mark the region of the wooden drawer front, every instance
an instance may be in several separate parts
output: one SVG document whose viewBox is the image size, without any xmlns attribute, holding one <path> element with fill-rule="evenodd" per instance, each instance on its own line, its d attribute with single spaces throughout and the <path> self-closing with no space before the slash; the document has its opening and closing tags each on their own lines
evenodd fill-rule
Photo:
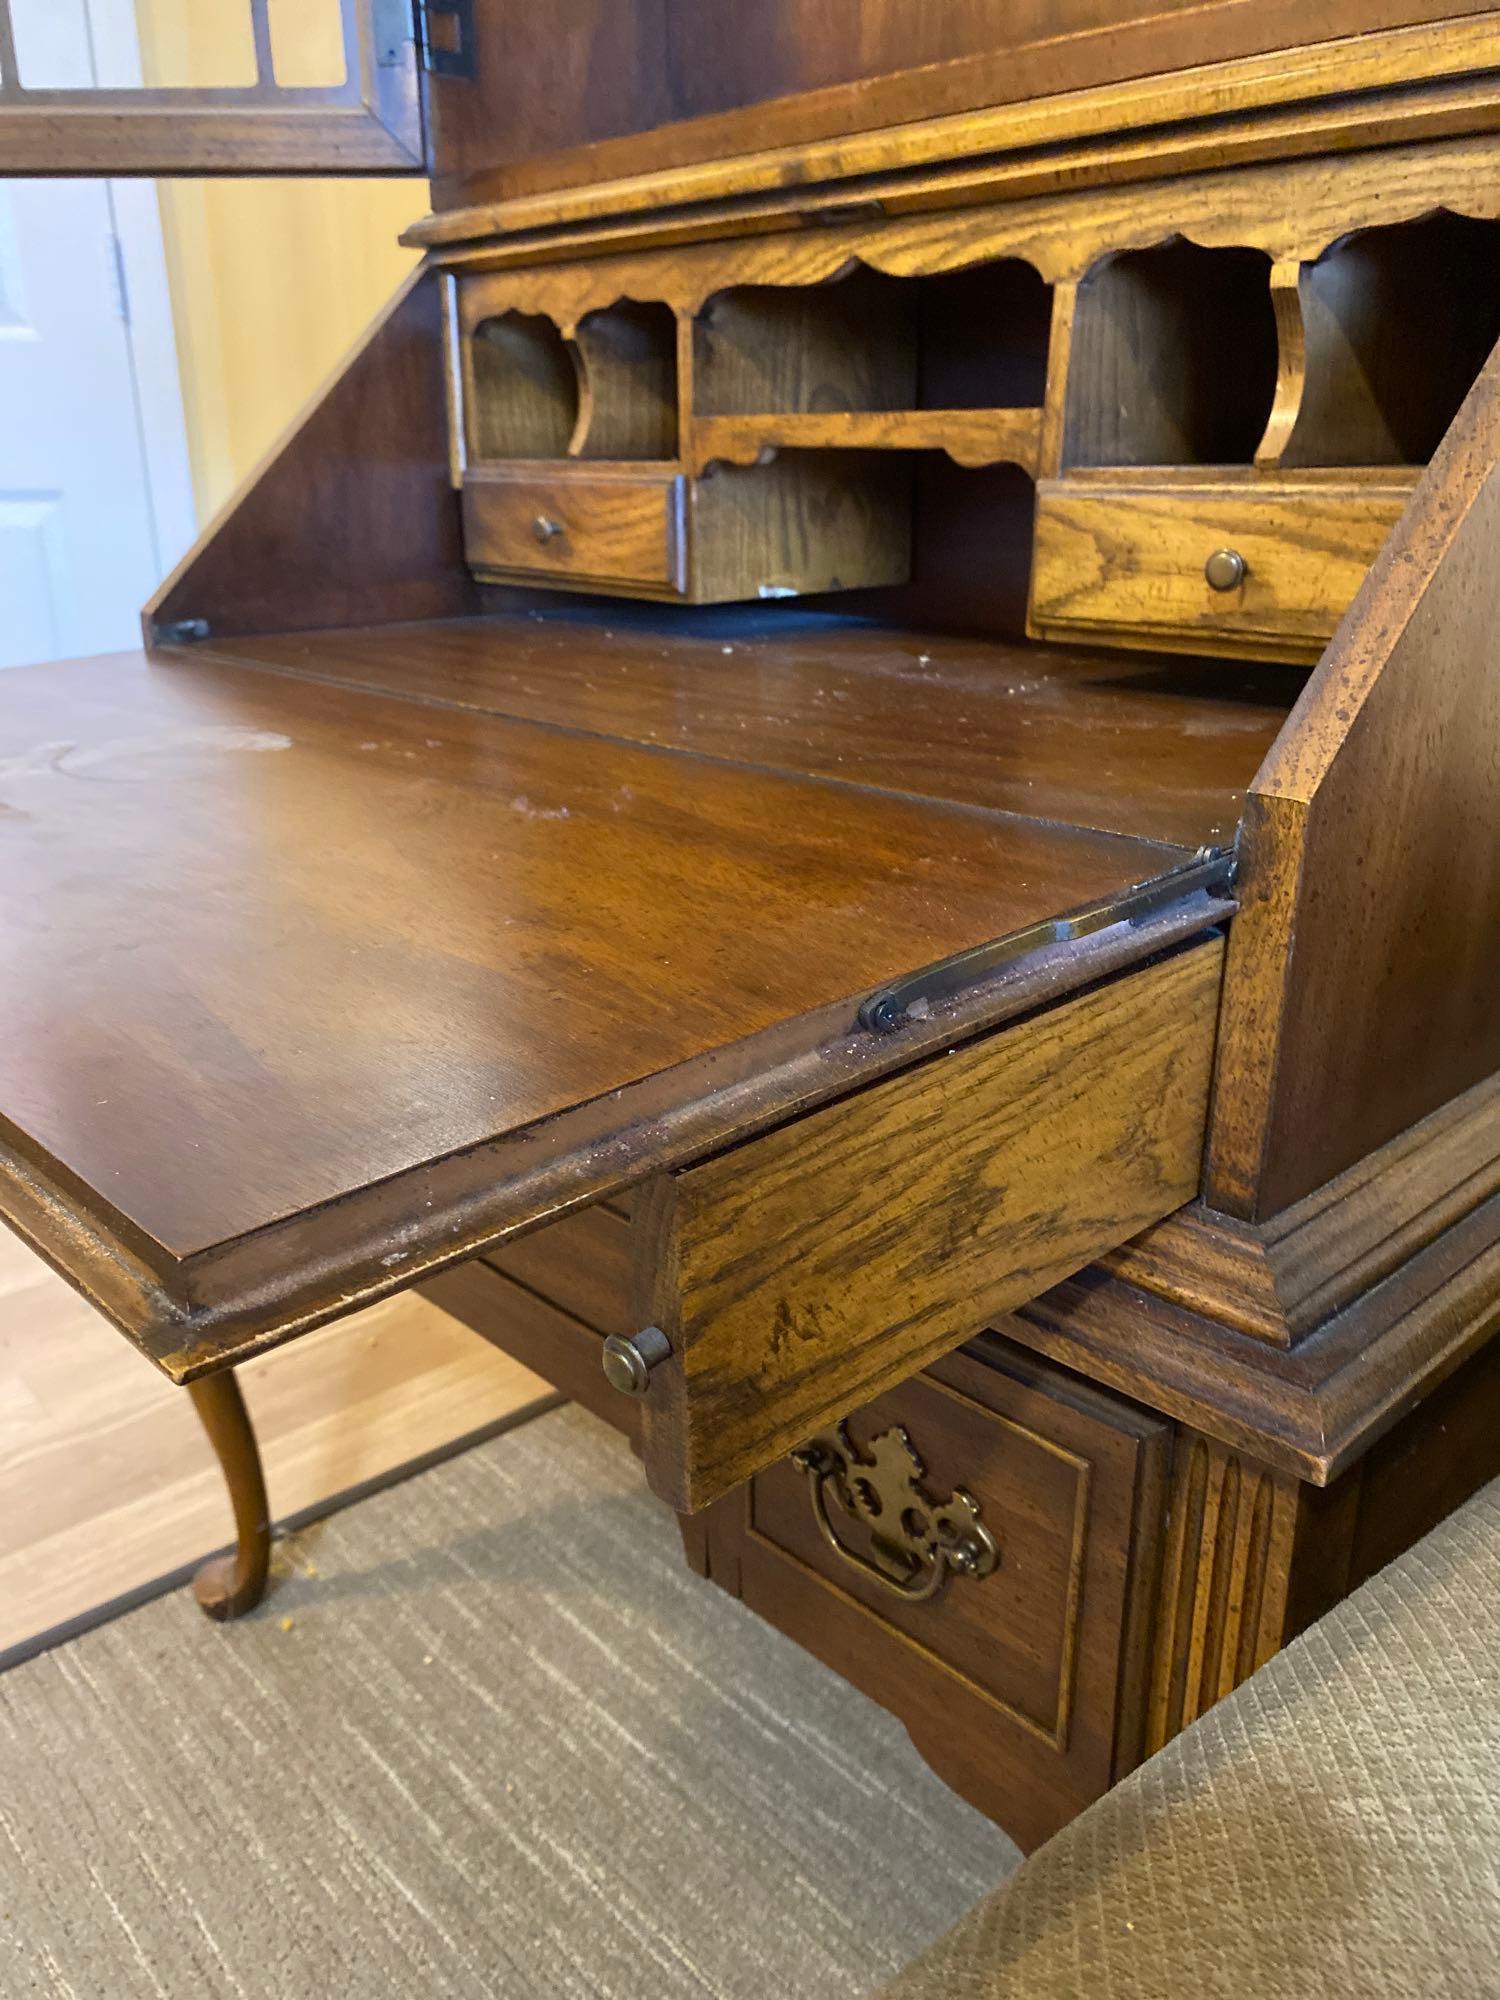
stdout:
<svg viewBox="0 0 1500 2000">
<path fill-rule="evenodd" d="M 671 1344 L 644 1396 L 646 1464 L 654 1489 L 680 1511 L 693 1512 L 793 1449 L 809 1434 L 958 1346 L 1001 1311 L 1029 1299 L 1191 1198 L 1198 1186 L 1223 946 L 1216 935 L 1167 959 L 949 1051 L 659 1184 L 637 1214 L 643 1257 L 656 1272 L 649 1316 Z"/>
<path fill-rule="evenodd" d="M 476 571 L 575 582 L 615 582 L 668 593 L 682 590 L 682 480 L 671 472 L 591 467 L 546 471 L 483 468 L 467 473 L 462 491 L 467 560 Z"/>
<path fill-rule="evenodd" d="M 1207 485 L 1190 489 L 1111 483 L 1094 487 L 1081 481 L 1044 482 L 1039 491 L 1032 588 L 1031 625 L 1040 636 L 1083 634 L 1178 650 L 1207 650 L 1286 659 L 1314 658 L 1321 652 L 1407 502 L 1404 488 L 1337 485 Z M 1231 589 L 1213 589 L 1204 573 L 1210 557 L 1223 550 L 1234 550 L 1243 561 L 1243 579 Z"/>
<path fill-rule="evenodd" d="M 921 1463 L 921 1492 L 941 1501 L 959 1487 L 973 1499 L 1000 1552 L 995 1571 L 979 1578 L 951 1575 L 931 1600 L 908 1602 L 829 1545 L 815 1520 L 808 1476 L 787 1460 L 769 1469 L 706 1517 L 707 1572 L 902 1718 L 928 1760 L 1026 1845 L 1035 1844 L 1107 1788 L 1139 1738 L 1144 1689 L 1127 1671 L 1137 1619 L 1147 1615 L 1170 1429 L 1158 1419 L 1041 1364 L 997 1336 L 988 1336 L 864 1407 L 847 1422 L 847 1437 L 862 1451 L 898 1427 Z M 870 1535 L 834 1505 L 830 1525 L 853 1555 L 869 1554 Z"/>
</svg>

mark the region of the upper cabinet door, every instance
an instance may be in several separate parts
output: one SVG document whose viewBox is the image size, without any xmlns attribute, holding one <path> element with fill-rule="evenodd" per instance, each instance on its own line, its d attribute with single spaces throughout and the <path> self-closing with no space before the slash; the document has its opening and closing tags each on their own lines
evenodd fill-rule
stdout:
<svg viewBox="0 0 1500 2000">
<path fill-rule="evenodd" d="M 423 122 L 424 73 L 463 74 L 472 50 L 472 0 L 0 0 L 0 175 L 421 174 L 426 171 Z"/>
</svg>

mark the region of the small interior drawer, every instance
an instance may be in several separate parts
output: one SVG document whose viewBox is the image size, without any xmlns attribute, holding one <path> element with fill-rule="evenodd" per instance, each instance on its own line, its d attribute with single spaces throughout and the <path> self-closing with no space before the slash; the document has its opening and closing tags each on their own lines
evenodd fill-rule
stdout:
<svg viewBox="0 0 1500 2000">
<path fill-rule="evenodd" d="M 1103 1394 L 990 1334 L 863 1407 L 826 1439 L 828 1475 L 784 1459 L 707 1514 L 696 1557 L 708 1574 L 903 1718 L 924 1755 L 1026 1845 L 1032 1845 L 1108 1787 L 1140 1734 L 1141 1686 L 1129 1671 L 1130 1639 L 1148 1608 L 1170 1427 L 1147 1411 Z M 937 1568 L 924 1538 L 932 1518 L 957 1500 L 984 1536 L 984 1574 Z"/>
<path fill-rule="evenodd" d="M 1069 478 L 1039 486 L 1030 623 L 1038 636 L 1082 637 L 1179 650 L 1203 650 L 1288 660 L 1317 658 L 1410 497 L 1406 481 L 1264 483 L 1247 481 L 1185 486 Z"/>
<path fill-rule="evenodd" d="M 683 586 L 683 482 L 675 472 L 631 466 L 580 465 L 537 468 L 485 466 L 467 472 L 463 487 L 464 536 L 468 563 L 482 577 L 620 584 L 658 595 L 681 593 Z"/>
<path fill-rule="evenodd" d="M 1169 957 L 943 1053 L 652 1186 L 635 1218 L 642 1285 L 638 1322 L 666 1337 L 643 1397 L 644 1457 L 653 1488 L 681 1512 L 695 1512 L 800 1445 L 809 1435 L 963 1343 L 1000 1312 L 1033 1297 L 1191 1198 L 1198 1188 L 1223 949 L 1215 933 Z"/>
</svg>

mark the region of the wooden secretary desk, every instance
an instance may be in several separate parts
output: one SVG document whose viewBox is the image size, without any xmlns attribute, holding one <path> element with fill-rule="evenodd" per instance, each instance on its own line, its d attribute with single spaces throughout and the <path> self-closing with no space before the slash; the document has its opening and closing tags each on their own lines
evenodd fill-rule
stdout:
<svg viewBox="0 0 1500 2000">
<path fill-rule="evenodd" d="M 895 1710 L 939 1771 L 1028 1845 L 1047 1835 L 1500 1466 L 1500 363 L 1500 12 L 1341 0 L 1317 16 L 1282 2 L 966 4 L 483 0 L 345 10 L 350 62 L 338 89 L 280 89 L 265 0 L 254 0 L 258 86 L 170 99 L 29 90 L 0 31 L 0 166 L 8 171 L 431 170 L 415 279 L 147 610 L 144 651 L 0 677 L 0 1212 L 200 1405 L 232 1479 L 242 1547 L 200 1592 L 221 1616 L 252 1603 L 264 1578 L 265 1508 L 234 1364 L 395 1289 L 416 1285 L 630 1432 L 698 1567 Z"/>
</svg>

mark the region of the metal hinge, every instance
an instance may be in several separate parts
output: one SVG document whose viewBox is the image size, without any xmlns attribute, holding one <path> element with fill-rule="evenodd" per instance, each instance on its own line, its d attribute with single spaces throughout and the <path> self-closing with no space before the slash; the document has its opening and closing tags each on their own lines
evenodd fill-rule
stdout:
<svg viewBox="0 0 1500 2000">
<path fill-rule="evenodd" d="M 187 618 L 178 620 L 154 623 L 151 632 L 151 644 L 158 646 L 176 646 L 203 642 L 209 638 L 211 629 L 208 620 L 200 618 Z"/>
<path fill-rule="evenodd" d="M 431 74 L 474 80 L 478 77 L 474 11 L 474 0 L 417 0 L 418 43 L 423 67 Z"/>
<path fill-rule="evenodd" d="M 978 981 L 1052 946 L 1075 941 L 1122 923 L 1138 927 L 1168 907 L 1193 897 L 1228 898 L 1232 893 L 1237 859 L 1233 848 L 1204 847 L 1183 865 L 1130 887 L 1103 902 L 1037 923 L 1009 936 L 951 956 L 868 998 L 858 1010 L 857 1025 L 868 1032 L 885 1035 L 899 1030 L 911 1018 L 953 998 Z"/>
</svg>

